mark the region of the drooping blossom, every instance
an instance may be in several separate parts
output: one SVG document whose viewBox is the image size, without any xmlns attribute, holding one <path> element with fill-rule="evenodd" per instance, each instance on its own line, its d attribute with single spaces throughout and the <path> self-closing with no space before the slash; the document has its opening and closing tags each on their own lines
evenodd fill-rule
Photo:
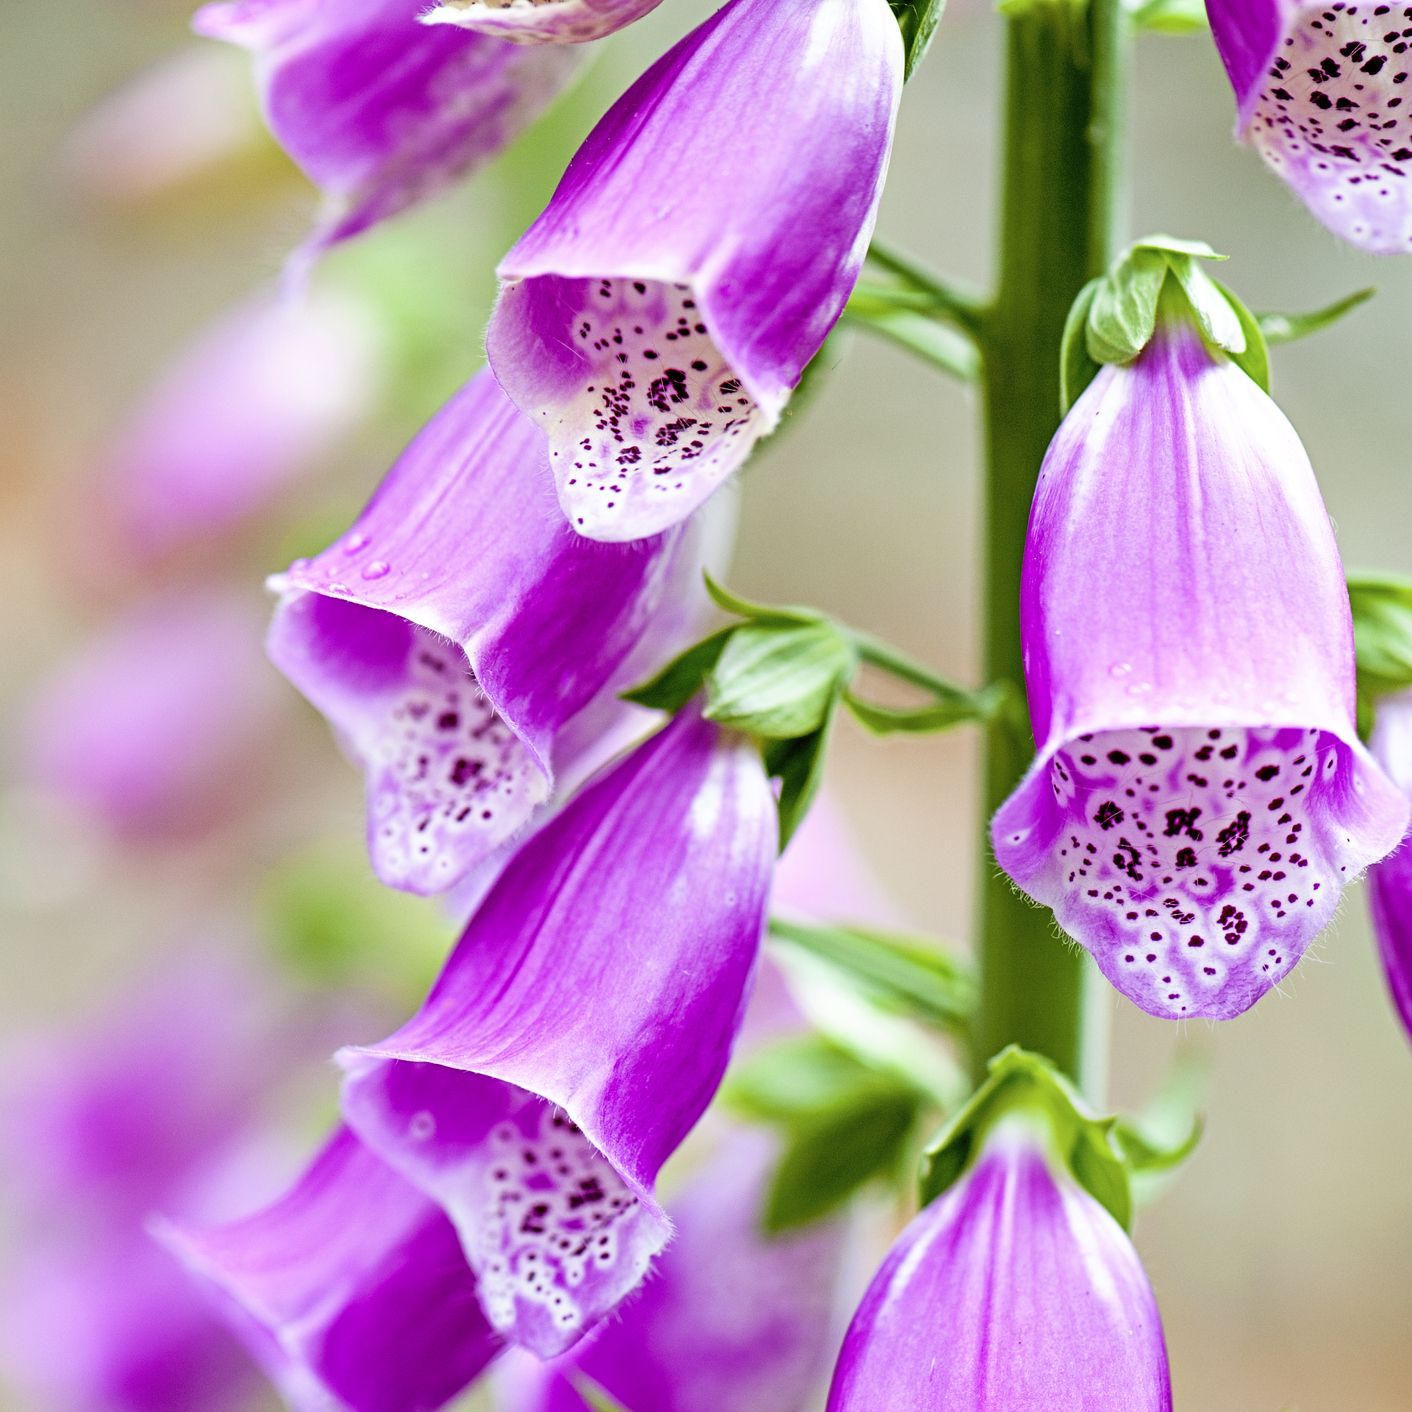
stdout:
<svg viewBox="0 0 1412 1412">
<path fill-rule="evenodd" d="M 838 1336 L 832 1319 L 844 1244 L 844 1228 L 838 1220 L 771 1238 L 760 1230 L 760 1217 L 775 1146 L 764 1134 L 735 1132 L 726 1139 L 670 1205 L 677 1232 L 642 1291 L 567 1354 L 546 1364 L 518 1351 L 509 1356 L 497 1376 L 503 1412 L 583 1412 L 584 1404 L 572 1380 L 584 1375 L 630 1409 L 654 1412 L 803 1412 L 826 1370 Z"/>
<path fill-rule="evenodd" d="M 1343 887 L 1401 839 L 1408 806 L 1362 747 L 1354 726 L 1354 657 L 1349 601 L 1331 527 L 1299 438 L 1274 403 L 1234 364 L 1210 350 L 1184 318 L 1164 312 L 1153 340 L 1131 364 L 1106 366 L 1062 423 L 1041 470 L 1029 527 L 1021 606 L 1027 689 L 1039 758 L 994 821 L 993 841 L 1001 866 L 1091 952 L 1110 982 L 1149 1013 L 1168 1018 L 1234 1017 L 1287 975 L 1332 915 Z"/>
<path fill-rule="evenodd" d="M 9 1266 L 0 1280 L 0 1372 L 35 1412 L 227 1412 L 248 1400 L 254 1370 L 225 1327 L 195 1300 L 184 1276 L 144 1232 L 144 1220 L 159 1205 L 203 1220 L 233 1216 L 267 1198 L 280 1179 L 281 1155 L 256 1132 L 260 1095 L 302 1048 L 248 971 L 216 952 L 203 950 L 167 963 L 160 974 L 109 998 L 110 1013 L 74 1028 L 18 1040 L 5 1056 L 0 1143 L 4 1197 L 13 1221 Z"/>
<path fill-rule="evenodd" d="M 221 589 L 184 590 L 145 603 L 56 670 L 29 701 L 22 730 L 24 774 L 37 785 L 112 833 L 129 838 L 167 837 L 218 822 L 237 810 L 273 714 L 275 678 L 261 657 L 259 607 Z"/>
<path fill-rule="evenodd" d="M 546 210 L 500 264 L 502 292 L 486 338 L 490 362 L 511 398 L 546 425 L 561 505 L 573 526 L 592 538 L 623 541 L 655 533 L 685 517 L 742 463 L 755 440 L 775 427 L 792 388 L 838 317 L 857 276 L 876 216 L 901 82 L 902 54 L 898 28 L 884 0 L 732 0 L 665 55 L 615 105 L 577 153 Z"/>
<path fill-rule="evenodd" d="M 913 1219 L 888 1255 L 865 1295 L 845 1338 L 828 1403 L 828 1412 L 866 1412 L 905 1407 L 911 1412 L 1058 1412 L 1170 1412 L 1173 1403 L 1159 1311 L 1136 1252 L 1120 1225 L 1047 1151 L 1048 1138 L 1031 1131 L 1023 1120 L 1008 1119 L 995 1126 L 971 1169 Z"/>
<path fill-rule="evenodd" d="M 566 529 L 554 505 L 542 432 L 510 403 L 487 370 L 468 383 L 410 444 L 352 528 L 314 560 L 297 563 L 273 583 L 282 595 L 269 638 L 269 654 L 284 673 L 327 717 L 368 776 L 368 845 L 380 879 L 420 894 L 445 891 L 514 835 L 553 794 L 558 777 L 596 747 L 596 731 L 575 730 L 576 719 L 606 690 L 611 694 L 644 670 L 632 653 L 680 630 L 685 578 L 698 578 L 699 526 L 677 530 L 635 546 L 602 546 Z"/>
<path fill-rule="evenodd" d="M 318 0 L 227 0 L 201 8 L 194 21 L 198 32 L 254 50 L 265 116 L 273 135 L 324 194 L 325 210 L 303 251 L 306 260 L 433 195 L 492 158 L 538 116 L 576 70 L 577 51 L 559 46 L 519 47 L 451 27 L 418 24 L 423 0 L 364 0 L 352 6 Z"/>
<path fill-rule="evenodd" d="M 595 40 L 628 25 L 654 9 L 661 0 L 443 0 L 423 16 L 424 23 L 453 25 L 518 43 L 574 44 Z"/>
<path fill-rule="evenodd" d="M 688 711 L 582 791 L 516 853 L 478 910 L 422 1009 L 397 1033 L 379 1044 L 345 1051 L 344 1117 L 366 1144 L 445 1207 L 460 1232 L 491 1325 L 544 1358 L 561 1353 L 638 1286 L 671 1230 L 652 1192 L 657 1172 L 706 1108 L 724 1071 L 756 962 L 776 841 L 774 802 L 755 748 Z"/>
<path fill-rule="evenodd" d="M 364 417 L 382 382 L 380 337 L 368 309 L 347 294 L 313 292 L 286 301 L 262 294 L 221 318 L 182 353 L 149 394 L 105 458 L 103 491 L 120 551 L 144 563 L 207 542 L 259 515 L 297 480 L 318 466 Z"/>
<path fill-rule="evenodd" d="M 1405 107 L 1412 64 L 1412 18 L 1404 5 L 1325 3 L 1320 0 L 1206 0 L 1212 31 L 1236 95 L 1239 136 L 1250 142 L 1324 224 L 1351 243 L 1377 253 L 1412 252 L 1412 113 Z"/>
<path fill-rule="evenodd" d="M 1406 838 L 1392 854 L 1375 864 L 1369 872 L 1370 897 L 1374 927 L 1388 987 L 1404 1027 L 1412 1036 L 1412 850 Z M 1373 753 L 1402 792 L 1412 799 L 1412 691 L 1385 697 L 1378 703 L 1375 729 L 1370 743 Z"/>
<path fill-rule="evenodd" d="M 207 1284 L 213 1302 L 296 1412 L 434 1412 L 461 1391 L 498 1352 L 500 1345 L 482 1316 L 472 1274 L 461 1252 L 455 1231 L 441 1209 L 340 1128 L 290 1192 L 259 1212 L 224 1226 L 206 1228 L 163 1221 L 155 1232 L 194 1277 Z"/>
</svg>

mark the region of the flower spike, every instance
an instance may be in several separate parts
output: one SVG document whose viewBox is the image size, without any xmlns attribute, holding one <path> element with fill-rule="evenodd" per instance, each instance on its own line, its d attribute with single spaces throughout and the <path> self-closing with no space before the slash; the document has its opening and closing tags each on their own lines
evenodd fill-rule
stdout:
<svg viewBox="0 0 1412 1412">
<path fill-rule="evenodd" d="M 603 37 L 641 18 L 655 8 L 661 0 L 444 0 L 423 16 L 423 23 L 453 25 L 515 43 L 579 44 Z"/>
<path fill-rule="evenodd" d="M 697 573 L 698 525 L 627 547 L 597 545 L 567 531 L 554 507 L 541 432 L 510 403 L 486 370 L 459 392 L 406 449 L 353 527 L 314 560 L 298 562 L 271 583 L 282 594 L 268 640 L 272 660 L 328 718 L 368 774 L 368 841 L 376 872 L 387 884 L 423 894 L 447 890 L 514 835 L 549 797 L 576 753 L 590 747 L 568 728 L 599 694 L 631 679 L 639 667 L 631 653 L 675 632 L 684 597 L 682 579 Z"/>
<path fill-rule="evenodd" d="M 1412 65 L 1412 21 L 1403 5 L 1328 3 L 1323 0 L 1206 0 L 1213 35 L 1237 97 L 1237 135 L 1250 142 L 1324 224 L 1349 242 L 1375 253 L 1412 252 L 1412 111 L 1405 108 Z"/>
<path fill-rule="evenodd" d="M 993 822 L 993 842 L 1001 867 L 1091 951 L 1110 982 L 1150 1014 L 1172 1018 L 1231 1018 L 1285 977 L 1332 915 L 1343 886 L 1397 843 L 1407 824 L 1408 805 L 1361 746 L 1354 725 L 1354 662 L 1349 600 L 1332 532 L 1305 450 L 1278 408 L 1232 361 L 1205 341 L 1168 281 L 1152 338 L 1131 362 L 1106 365 L 1063 422 L 1041 469 L 1029 526 L 1021 606 L 1027 689 L 1039 758 Z"/>
<path fill-rule="evenodd" d="M 561 505 L 573 526 L 597 540 L 631 540 L 672 526 L 708 497 L 745 459 L 752 444 L 776 425 L 792 388 L 836 321 L 857 278 L 877 212 L 901 84 L 902 48 L 898 28 L 884 0 L 732 0 L 655 64 L 603 119 L 574 158 L 550 204 L 499 266 L 503 290 L 486 339 L 491 363 L 511 398 L 546 424 Z"/>
<path fill-rule="evenodd" d="M 420 202 L 491 159 L 540 114 L 575 72 L 578 55 L 570 49 L 510 47 L 487 36 L 418 24 L 419 0 L 362 0 L 357 4 L 324 3 L 320 0 L 225 0 L 202 7 L 193 21 L 198 32 L 254 50 L 266 119 L 273 134 L 325 196 L 325 212 L 296 260 L 297 269 L 335 245 Z"/>
<path fill-rule="evenodd" d="M 579 794 L 516 854 L 477 911 L 423 1008 L 389 1040 L 344 1052 L 344 1117 L 370 1147 L 443 1205 L 458 1227 L 490 1322 L 504 1336 L 546 1358 L 564 1351 L 637 1286 L 671 1230 L 652 1193 L 656 1173 L 709 1103 L 725 1068 L 758 954 L 776 842 L 773 800 L 757 754 L 751 745 L 687 711 Z"/>
</svg>

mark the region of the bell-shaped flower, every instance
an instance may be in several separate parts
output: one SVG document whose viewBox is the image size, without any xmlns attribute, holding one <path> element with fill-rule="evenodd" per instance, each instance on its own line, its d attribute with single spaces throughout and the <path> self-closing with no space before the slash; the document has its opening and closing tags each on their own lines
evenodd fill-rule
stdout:
<svg viewBox="0 0 1412 1412">
<path fill-rule="evenodd" d="M 572 525 L 591 538 L 622 541 L 655 533 L 685 517 L 743 462 L 754 442 L 776 425 L 791 390 L 838 317 L 856 279 L 876 217 L 902 78 L 901 37 L 885 0 L 732 0 L 665 55 L 617 102 L 573 159 L 550 204 L 499 266 L 503 289 L 486 338 L 490 361 L 510 397 L 545 424 L 561 504 Z"/>
<path fill-rule="evenodd" d="M 275 678 L 261 658 L 259 608 L 223 591 L 203 590 L 154 599 L 115 624 L 44 680 L 27 706 L 21 732 L 24 775 L 41 790 L 109 832 L 128 839 L 165 838 L 216 824 L 232 815 L 257 781 L 260 748 L 273 717 Z"/>
<path fill-rule="evenodd" d="M 1118 1412 L 1169 1412 L 1173 1404 L 1159 1312 L 1137 1254 L 1118 1221 L 1048 1151 L 1049 1139 L 1013 1117 L 996 1125 L 971 1169 L 913 1219 L 890 1252 L 866 1293 L 844 1340 L 828 1403 L 828 1412 L 875 1412 L 905 1407 L 911 1412 Z"/>
<path fill-rule="evenodd" d="M 481 1315 L 473 1275 L 461 1253 L 455 1230 L 440 1209 L 341 1128 L 291 1190 L 270 1206 L 224 1226 L 204 1228 L 159 1221 L 153 1232 L 209 1291 L 211 1299 L 296 1412 L 434 1412 L 458 1394 L 492 1359 L 501 1346 Z"/>
<path fill-rule="evenodd" d="M 1377 253 L 1412 252 L 1412 111 L 1405 107 L 1412 68 L 1412 18 L 1405 5 L 1327 4 L 1319 0 L 1206 0 L 1212 31 L 1237 98 L 1238 134 L 1249 141 L 1325 225 L 1351 243 Z"/>
<path fill-rule="evenodd" d="M 273 135 L 324 194 L 326 210 L 302 252 L 305 260 L 435 194 L 496 155 L 539 115 L 576 70 L 577 52 L 559 46 L 513 47 L 482 35 L 417 23 L 423 0 L 362 0 L 357 4 L 330 4 L 320 0 L 225 0 L 198 10 L 194 23 L 198 32 L 254 50 L 266 119 Z"/>
<path fill-rule="evenodd" d="M 1092 953 L 1109 981 L 1150 1014 L 1170 1018 L 1232 1018 L 1287 975 L 1333 913 L 1344 885 L 1401 839 L 1409 807 L 1360 744 L 1354 725 L 1354 655 L 1348 595 L 1329 520 L 1300 439 L 1274 403 L 1236 364 L 1211 349 L 1166 299 L 1153 339 L 1131 363 L 1106 365 L 1067 416 L 1044 459 L 1032 508 L 1022 583 L 1021 618 L 1027 689 L 1039 758 L 993 822 L 993 842 L 1000 865 Z"/>
<path fill-rule="evenodd" d="M 229 312 L 184 350 L 152 390 L 105 457 L 103 495 L 111 515 L 105 533 L 117 537 L 117 554 L 145 563 L 185 549 L 206 549 L 210 540 L 251 520 L 323 461 L 357 427 L 383 380 L 381 340 L 368 308 L 348 295 L 313 292 L 287 300 L 262 295 Z"/>
<path fill-rule="evenodd" d="M 528 0 L 444 0 L 423 16 L 424 23 L 452 25 L 518 43 L 576 44 L 603 37 L 637 20 L 655 8 L 661 0 Z"/>
<path fill-rule="evenodd" d="M 1369 872 L 1370 898 L 1374 928 L 1388 987 L 1405 1029 L 1412 1036 L 1412 848 L 1407 839 L 1390 855 L 1374 865 Z M 1383 697 L 1378 703 L 1375 729 L 1370 743 L 1373 753 L 1405 795 L 1412 799 L 1412 691 Z"/>
<path fill-rule="evenodd" d="M 498 1403 L 507 1412 L 582 1412 L 585 1403 L 575 1388 L 576 1379 L 587 1378 L 627 1408 L 657 1412 L 803 1412 L 825 1373 L 839 1336 L 833 1318 L 846 1231 L 837 1220 L 772 1237 L 761 1232 L 761 1213 L 775 1157 L 774 1143 L 762 1133 L 732 1133 L 670 1205 L 677 1233 L 642 1292 L 562 1358 L 544 1363 L 516 1350 L 497 1371 Z"/>
<path fill-rule="evenodd" d="M 679 630 L 687 579 L 698 577 L 698 526 L 627 547 L 597 545 L 569 532 L 555 510 L 542 432 L 513 406 L 486 370 L 464 387 L 410 444 L 352 528 L 314 560 L 298 562 L 272 583 L 282 594 L 268 643 L 278 668 L 325 714 L 368 776 L 368 843 L 377 874 L 387 884 L 423 894 L 446 891 L 517 832 L 554 791 L 557 777 L 593 746 L 592 734 L 568 728 L 605 690 L 616 691 L 635 673 L 633 650 Z"/>
<path fill-rule="evenodd" d="M 345 1051 L 344 1117 L 371 1148 L 443 1205 L 458 1228 L 489 1320 L 507 1338 L 546 1358 L 564 1351 L 638 1286 L 672 1230 L 652 1191 L 657 1172 L 706 1108 L 724 1071 L 756 963 L 776 842 L 775 805 L 755 747 L 688 711 L 584 789 L 517 852 L 482 903 L 422 1009 L 398 1032 L 379 1044 Z"/>
</svg>

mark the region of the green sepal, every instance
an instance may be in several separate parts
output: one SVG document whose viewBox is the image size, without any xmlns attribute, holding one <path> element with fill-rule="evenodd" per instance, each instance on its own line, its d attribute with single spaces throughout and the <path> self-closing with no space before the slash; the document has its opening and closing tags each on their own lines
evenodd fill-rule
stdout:
<svg viewBox="0 0 1412 1412">
<path fill-rule="evenodd" d="M 924 1152 L 921 1179 L 921 1200 L 924 1205 L 935 1199 L 970 1167 L 990 1129 L 1002 1118 L 1020 1115 L 1043 1124 L 1053 1156 L 1065 1163 L 1075 1179 L 1127 1229 L 1133 1216 L 1130 1175 L 1114 1133 L 1115 1117 L 1100 1118 L 1091 1113 L 1071 1084 L 1045 1059 L 1011 1045 L 989 1062 L 987 1079 Z"/>
<path fill-rule="evenodd" d="M 1296 341 L 1330 326 L 1372 298 L 1377 291 L 1370 287 L 1355 292 L 1319 309 L 1300 314 L 1265 313 L 1258 316 L 1258 322 L 1267 344 L 1276 345 Z"/>
<path fill-rule="evenodd" d="M 789 739 L 809 735 L 822 729 L 843 685 L 851 678 L 858 665 L 857 654 L 846 637 L 828 620 L 786 626 L 752 623 L 734 629 L 707 676 L 708 703 L 704 714 L 719 723 L 769 739 Z"/>
<path fill-rule="evenodd" d="M 1170 35 L 1184 35 L 1207 30 L 1209 26 L 1204 0 L 1136 0 L 1131 4 L 1130 17 L 1133 24 L 1138 29 Z"/>
<path fill-rule="evenodd" d="M 707 675 L 715 665 L 736 628 L 732 626 L 722 629 L 684 651 L 650 680 L 621 694 L 622 699 L 648 708 L 676 713 L 702 688 Z"/>
<path fill-rule="evenodd" d="M 575 1391 L 582 1399 L 589 1412 L 631 1412 L 631 1410 L 595 1381 L 581 1372 L 573 1371 L 567 1375 Z"/>
<path fill-rule="evenodd" d="M 946 0 L 888 0 L 902 35 L 904 54 L 904 81 L 909 80 L 927 52 L 944 10 Z"/>
<path fill-rule="evenodd" d="M 1412 579 L 1391 575 L 1354 575 L 1348 581 L 1355 640 L 1360 730 L 1365 734 L 1370 728 L 1377 698 L 1412 686 Z"/>
<path fill-rule="evenodd" d="M 1271 373 L 1267 338 L 1261 322 L 1235 294 L 1224 285 L 1215 280 L 1211 281 L 1225 298 L 1240 324 L 1245 345 L 1242 351 L 1227 350 L 1235 363 L 1268 395 L 1271 390 Z"/>
<path fill-rule="evenodd" d="M 1102 367 L 1088 352 L 1087 327 L 1089 315 L 1097 292 L 1103 281 L 1101 277 L 1089 281 L 1081 290 L 1070 310 L 1061 339 L 1060 393 L 1061 397 L 1061 414 L 1065 416 Z"/>
<path fill-rule="evenodd" d="M 815 623 L 825 621 L 825 616 L 817 610 L 802 606 L 778 606 L 758 604 L 734 594 L 714 580 L 709 572 L 702 572 L 705 586 L 712 601 L 724 611 L 756 623 L 775 624 Z"/>
<path fill-rule="evenodd" d="M 871 1180 L 897 1174 L 926 1096 L 894 1072 L 871 1067 L 843 1048 L 814 1034 L 787 1039 L 760 1052 L 731 1073 L 722 1089 L 722 1102 L 738 1116 L 779 1129 L 783 1148 L 765 1198 L 762 1220 L 766 1232 L 776 1233 L 816 1221 L 832 1213 Z"/>
<path fill-rule="evenodd" d="M 900 733 L 927 733 L 941 731 L 962 723 L 993 721 L 1004 708 L 1009 698 L 1009 689 L 1001 684 L 994 684 L 975 692 L 955 687 L 934 691 L 935 699 L 920 706 L 907 708 L 884 706 L 862 700 L 849 690 L 843 691 L 843 702 L 853 716 L 872 734 L 882 736 Z"/>
<path fill-rule="evenodd" d="M 1170 270 L 1163 252 L 1138 245 L 1129 249 L 1099 282 L 1093 294 L 1086 323 L 1086 344 L 1089 356 L 1097 363 L 1127 363 L 1136 357 L 1149 343 L 1155 331 L 1160 296 Z"/>
<path fill-rule="evenodd" d="M 976 1002 L 976 984 L 969 969 L 928 940 L 854 927 L 805 925 L 773 918 L 769 928 L 772 938 L 813 955 L 849 977 L 869 1000 L 881 1009 L 917 1019 L 953 1033 L 968 1033 Z"/>
<path fill-rule="evenodd" d="M 808 735 L 791 739 L 764 741 L 762 755 L 767 775 L 780 780 L 781 788 L 777 804 L 780 853 L 785 850 L 816 796 L 822 779 L 828 738 L 833 712 L 832 702 L 821 727 Z"/>
<path fill-rule="evenodd" d="M 1175 1142 L 1157 1141 L 1130 1120 L 1119 1118 L 1113 1128 L 1114 1139 L 1131 1174 L 1135 1177 L 1168 1173 L 1181 1165 L 1196 1149 L 1204 1130 L 1204 1120 L 1197 1115 L 1183 1136 Z"/>
</svg>

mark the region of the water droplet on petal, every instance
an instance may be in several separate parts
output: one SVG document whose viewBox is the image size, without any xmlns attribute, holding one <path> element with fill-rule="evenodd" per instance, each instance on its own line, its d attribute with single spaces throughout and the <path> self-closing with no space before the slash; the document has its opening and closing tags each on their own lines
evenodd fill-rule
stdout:
<svg viewBox="0 0 1412 1412">
<path fill-rule="evenodd" d="M 367 580 L 379 579 L 387 575 L 390 570 L 390 565 L 384 560 L 373 560 L 365 566 L 362 572 L 362 577 Z"/>
<path fill-rule="evenodd" d="M 368 536 L 362 532 L 356 532 L 349 535 L 344 545 L 345 553 L 354 554 L 366 547 L 368 543 Z"/>
<path fill-rule="evenodd" d="M 1131 673 L 1132 668 L 1130 663 L 1121 661 L 1113 664 L 1109 669 L 1112 676 L 1116 678 L 1120 678 L 1126 676 Z"/>
<path fill-rule="evenodd" d="M 332 594 L 339 595 L 350 595 L 351 591 L 347 584 L 340 582 L 330 582 L 327 587 L 327 591 Z"/>
</svg>

